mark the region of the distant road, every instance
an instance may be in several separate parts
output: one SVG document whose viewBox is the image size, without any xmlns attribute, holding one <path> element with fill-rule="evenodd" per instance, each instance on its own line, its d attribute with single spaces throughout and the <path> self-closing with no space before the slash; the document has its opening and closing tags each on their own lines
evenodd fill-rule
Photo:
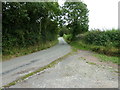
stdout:
<svg viewBox="0 0 120 90">
<path fill-rule="evenodd" d="M 55 60 L 58 59 L 58 58 L 63 56 L 71 51 L 71 50 L 70 46 L 66 43 L 62 37 L 59 37 L 58 40 L 59 40 L 59 44 L 56 45 L 50 48 L 40 51 L 27 55 L 19 57 L 6 61 L 2 62 L 2 73 L 1 72 L 0 74 L 2 74 L 2 81 L 2 85 L 5 85 L 11 82 L 12 81 L 13 81 L 22 76 L 35 70 L 46 65 Z"/>
</svg>

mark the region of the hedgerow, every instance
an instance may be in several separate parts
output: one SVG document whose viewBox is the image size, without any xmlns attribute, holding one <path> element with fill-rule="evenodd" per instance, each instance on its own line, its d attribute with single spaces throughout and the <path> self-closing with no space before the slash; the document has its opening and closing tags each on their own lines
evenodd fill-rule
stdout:
<svg viewBox="0 0 120 90">
<path fill-rule="evenodd" d="M 111 30 L 105 31 L 96 30 L 90 31 L 84 34 L 84 37 L 83 35 L 82 39 L 85 43 L 99 46 L 106 46 L 115 47 L 119 47 L 120 43 L 120 30 L 116 30 L 115 29 Z"/>
</svg>

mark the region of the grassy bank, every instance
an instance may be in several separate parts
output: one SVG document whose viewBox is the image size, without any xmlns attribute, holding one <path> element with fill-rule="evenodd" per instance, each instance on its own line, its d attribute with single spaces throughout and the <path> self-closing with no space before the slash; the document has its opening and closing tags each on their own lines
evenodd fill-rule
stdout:
<svg viewBox="0 0 120 90">
<path fill-rule="evenodd" d="M 55 45 L 55 43 L 56 45 L 58 41 L 56 40 L 57 41 L 53 41 L 40 44 L 42 43 L 40 43 L 33 46 L 30 46 L 26 48 L 21 48 L 15 47 L 11 49 L 8 50 L 7 48 L 6 50 L 10 51 L 9 52 L 9 54 L 6 54 L 2 55 L 2 61 L 8 60 L 12 58 L 25 55 L 38 51 L 49 48 L 50 47 Z M 5 50 L 4 49 L 4 51 L 5 51 Z"/>
<path fill-rule="evenodd" d="M 79 34 L 80 35 L 76 36 L 76 39 L 71 41 L 71 39 L 70 35 L 68 35 L 64 36 L 65 40 L 74 48 L 76 49 L 87 50 L 93 51 L 99 53 L 98 55 L 95 55 L 101 59 L 101 61 L 110 61 L 114 63 L 118 63 L 120 64 L 118 61 L 118 57 L 120 56 L 120 52 L 118 51 L 120 51 L 119 47 L 120 43 L 120 30 L 111 29 L 113 30 L 108 30 L 104 31 L 96 30 L 85 32 L 87 33 Z"/>
<path fill-rule="evenodd" d="M 78 49 L 86 50 L 90 50 L 98 53 L 103 54 L 110 56 L 117 56 L 118 58 L 119 54 L 119 49 L 114 47 L 110 47 L 100 46 L 87 44 L 80 40 L 76 40 L 78 41 L 74 41 L 69 44 Z"/>
<path fill-rule="evenodd" d="M 92 45 L 88 45 L 80 41 L 73 41 L 75 42 L 71 42 L 70 44 L 73 48 L 79 50 L 77 49 L 83 50 L 87 50 L 94 51 L 94 49 L 99 48 L 102 50 L 103 47 L 93 46 Z M 99 53 L 94 55 L 99 58 L 101 62 L 105 62 L 103 61 L 109 62 L 109 61 L 120 65 L 120 63 L 117 56 L 114 56 L 106 55 L 100 51 L 95 51 L 95 52 Z M 116 48 L 115 51 L 113 48 L 113 50 L 116 52 L 118 52 Z M 108 52 L 107 50 L 104 52 Z M 106 50 L 107 48 L 104 47 Z M 109 51 L 110 54 L 110 49 Z"/>
</svg>

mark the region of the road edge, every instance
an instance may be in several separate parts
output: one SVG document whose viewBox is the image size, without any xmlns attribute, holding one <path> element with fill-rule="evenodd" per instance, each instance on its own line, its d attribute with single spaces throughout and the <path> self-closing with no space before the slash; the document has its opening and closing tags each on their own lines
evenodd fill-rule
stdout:
<svg viewBox="0 0 120 90">
<path fill-rule="evenodd" d="M 19 82 L 21 82 L 27 78 L 30 78 L 28 77 L 32 76 L 37 73 L 49 68 L 51 68 L 66 58 L 73 53 L 71 52 L 73 51 L 70 52 L 63 56 L 58 58 L 58 59 L 55 60 L 50 63 L 49 64 L 42 67 L 34 71 L 23 76 L 18 79 L 15 80 L 1 87 L 4 88 L 9 88 L 9 87 L 14 85 Z"/>
</svg>

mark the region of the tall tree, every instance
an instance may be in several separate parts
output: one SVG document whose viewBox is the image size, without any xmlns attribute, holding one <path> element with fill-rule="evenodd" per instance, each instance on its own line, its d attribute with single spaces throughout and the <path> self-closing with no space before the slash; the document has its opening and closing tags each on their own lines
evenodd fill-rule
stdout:
<svg viewBox="0 0 120 90">
<path fill-rule="evenodd" d="M 57 20 L 60 12 L 59 6 L 57 2 L 3 2 L 2 5 L 3 8 L 2 9 L 3 18 L 2 22 L 3 26 L 2 36 L 3 41 L 2 45 L 4 49 L 3 50 L 10 47 L 14 45 L 14 46 L 19 47 L 25 47 L 39 43 L 42 43 L 50 41 L 57 40 L 58 24 Z"/>
<path fill-rule="evenodd" d="M 63 13 L 64 17 L 63 21 L 66 23 L 68 23 L 67 27 L 69 28 L 73 36 L 73 38 L 78 34 L 84 32 L 88 30 L 88 21 L 89 23 L 88 16 L 88 12 L 89 12 L 87 8 L 87 5 L 82 2 L 65 2 L 64 6 L 63 7 Z"/>
</svg>

